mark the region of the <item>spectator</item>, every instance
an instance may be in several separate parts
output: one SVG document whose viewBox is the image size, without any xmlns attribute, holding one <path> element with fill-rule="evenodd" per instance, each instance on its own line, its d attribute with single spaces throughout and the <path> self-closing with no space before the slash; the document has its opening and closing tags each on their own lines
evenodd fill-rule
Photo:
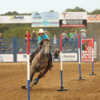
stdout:
<svg viewBox="0 0 100 100">
<path fill-rule="evenodd" d="M 86 30 L 85 29 L 81 29 L 81 37 L 82 39 L 86 39 Z"/>
<path fill-rule="evenodd" d="M 68 38 L 67 30 L 65 30 L 62 34 L 62 44 L 64 47 L 64 43 L 67 42 Z"/>
<path fill-rule="evenodd" d="M 54 35 L 53 42 L 55 44 L 57 44 L 57 40 L 56 35 Z"/>
<path fill-rule="evenodd" d="M 75 35 L 75 30 L 73 29 L 71 29 L 71 33 L 70 31 L 69 35 L 70 38 L 72 41 Z"/>
<path fill-rule="evenodd" d="M 2 40 L 2 33 L 0 33 L 0 43 Z"/>
<path fill-rule="evenodd" d="M 45 30 L 45 34 L 48 35 L 49 31 Z"/>
<path fill-rule="evenodd" d="M 37 38 L 36 33 L 33 29 L 31 36 L 31 40 L 33 41 L 37 41 L 36 36 Z"/>
<path fill-rule="evenodd" d="M 26 31 L 24 38 L 26 43 L 27 43 L 27 32 L 29 31 Z M 30 35 L 29 36 L 30 38 Z"/>
<path fill-rule="evenodd" d="M 2 49 L 2 33 L 0 33 L 0 52 Z"/>
<path fill-rule="evenodd" d="M 58 59 L 60 51 L 59 52 L 58 48 L 56 48 L 53 54 L 55 59 Z"/>
<path fill-rule="evenodd" d="M 12 42 L 9 46 L 8 50 L 9 52 L 13 52 L 13 46 Z"/>
<path fill-rule="evenodd" d="M 75 30 L 73 29 L 71 29 L 71 32 L 69 34 L 70 40 L 69 45 L 70 43 L 69 49 L 74 50 L 74 40 L 73 42 L 75 35 Z"/>
<path fill-rule="evenodd" d="M 74 38 L 75 40 L 78 39 L 78 31 L 76 31 L 75 34 Z"/>
<path fill-rule="evenodd" d="M 74 32 L 76 33 L 74 37 L 74 44 L 73 42 L 74 46 L 73 51 L 77 51 L 78 45 L 77 41 L 78 43 L 78 31 Z"/>
<path fill-rule="evenodd" d="M 26 43 L 27 41 L 27 30 L 24 37 L 25 41 Z"/>
</svg>

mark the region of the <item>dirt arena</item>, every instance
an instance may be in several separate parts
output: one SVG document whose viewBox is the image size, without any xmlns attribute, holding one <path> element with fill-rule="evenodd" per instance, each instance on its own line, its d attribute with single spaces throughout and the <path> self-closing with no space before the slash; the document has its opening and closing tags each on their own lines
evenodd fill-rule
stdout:
<svg viewBox="0 0 100 100">
<path fill-rule="evenodd" d="M 92 64 L 88 63 L 84 63 L 81 65 L 82 69 L 82 77 L 85 78 L 85 81 L 77 81 L 78 77 L 79 79 L 79 74 L 78 63 L 74 62 L 64 62 L 63 65 L 63 79 L 64 87 L 68 89 L 68 91 L 60 92 L 56 91 L 59 87 L 60 89 L 60 63 L 53 63 L 53 67 L 51 71 L 49 71 L 40 81 L 39 79 L 39 83 L 31 89 L 30 94 L 31 97 L 29 98 L 32 100 L 100 100 L 100 63 L 98 62 L 97 62 L 94 64 L 95 68 L 95 73 L 98 74 L 93 76 L 87 75 L 92 72 L 90 71 L 92 70 L 91 68 Z M 25 90 L 21 89 L 21 86 L 27 84 L 27 70 L 26 63 L 0 63 L 0 100 L 27 100 L 27 90 Z M 35 78 L 37 75 L 38 74 L 35 74 Z"/>
</svg>

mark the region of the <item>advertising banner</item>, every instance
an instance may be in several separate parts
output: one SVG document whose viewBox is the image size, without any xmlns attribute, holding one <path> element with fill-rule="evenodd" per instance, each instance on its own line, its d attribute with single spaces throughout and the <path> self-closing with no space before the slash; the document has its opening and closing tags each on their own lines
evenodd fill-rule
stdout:
<svg viewBox="0 0 100 100">
<path fill-rule="evenodd" d="M 17 62 L 26 62 L 27 60 L 27 54 L 17 54 Z"/>
<path fill-rule="evenodd" d="M 62 19 L 87 19 L 87 12 L 61 12 L 59 16 L 61 20 Z"/>
<path fill-rule="evenodd" d="M 49 20 L 54 19 L 59 19 L 59 13 L 57 12 L 43 12 L 39 13 L 37 12 L 33 12 L 32 15 L 32 20 L 38 20 L 36 19 L 40 20 L 40 19 L 44 20 L 48 20 L 49 18 Z"/>
<path fill-rule="evenodd" d="M 32 13 L 32 27 L 59 27 L 59 13 L 57 12 L 43 12 L 39 13 L 35 12 L 37 13 Z"/>
<path fill-rule="evenodd" d="M 83 27 L 87 26 L 87 12 L 64 12 L 60 13 L 60 17 L 59 15 L 60 19 L 59 21 L 60 27 Z"/>
<path fill-rule="evenodd" d="M 62 61 L 77 61 L 77 53 L 62 53 Z"/>
<path fill-rule="evenodd" d="M 15 16 L 0 16 L 0 24 L 7 24 L 20 23 L 32 23 L 31 18 L 31 16 L 29 15 L 23 16 L 25 15 L 17 15 Z"/>
<path fill-rule="evenodd" d="M 93 39 L 82 39 L 81 42 L 81 61 L 84 62 L 92 62 L 93 52 Z"/>
<path fill-rule="evenodd" d="M 97 41 L 94 41 L 94 59 L 97 59 Z"/>
<path fill-rule="evenodd" d="M 59 20 L 41 20 L 39 21 L 32 21 L 32 27 L 59 27 Z"/>
<path fill-rule="evenodd" d="M 13 62 L 13 54 L 0 54 L 0 62 Z"/>
<path fill-rule="evenodd" d="M 100 23 L 100 15 L 88 15 L 87 17 L 87 21 L 90 23 Z"/>
<path fill-rule="evenodd" d="M 69 19 L 65 20 L 60 20 L 59 25 L 60 23 L 60 27 L 83 27 L 87 26 L 87 21 L 86 20 L 76 19 Z"/>
</svg>

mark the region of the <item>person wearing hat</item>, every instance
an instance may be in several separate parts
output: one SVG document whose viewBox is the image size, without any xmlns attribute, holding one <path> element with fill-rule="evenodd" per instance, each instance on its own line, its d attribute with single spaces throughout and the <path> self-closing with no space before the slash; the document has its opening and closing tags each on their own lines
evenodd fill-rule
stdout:
<svg viewBox="0 0 100 100">
<path fill-rule="evenodd" d="M 39 45 L 37 49 L 30 55 L 30 63 L 31 63 L 36 54 L 39 52 L 43 43 L 44 38 L 45 39 L 50 40 L 48 36 L 49 35 L 44 34 L 44 30 L 43 29 L 39 29 L 39 33 L 38 42 Z"/>
<path fill-rule="evenodd" d="M 31 38 L 32 42 L 37 40 L 36 37 L 36 33 L 33 29 L 31 36 Z"/>
<path fill-rule="evenodd" d="M 71 40 L 74 39 L 75 34 L 75 30 L 73 29 L 71 29 L 71 33 L 70 31 L 69 36 Z"/>
<path fill-rule="evenodd" d="M 85 29 L 81 29 L 81 37 L 82 39 L 86 39 L 86 30 Z"/>
<path fill-rule="evenodd" d="M 43 39 L 45 39 L 50 40 L 48 36 L 49 35 L 43 34 L 45 33 L 43 29 L 39 29 L 39 33 L 38 42 L 40 45 L 43 44 Z"/>
</svg>

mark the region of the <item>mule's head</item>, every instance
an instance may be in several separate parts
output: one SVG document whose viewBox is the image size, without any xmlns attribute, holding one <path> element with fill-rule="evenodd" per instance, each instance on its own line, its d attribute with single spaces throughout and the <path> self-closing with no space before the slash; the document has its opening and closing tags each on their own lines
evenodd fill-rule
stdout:
<svg viewBox="0 0 100 100">
<path fill-rule="evenodd" d="M 46 41 L 43 42 L 43 47 L 42 47 L 45 55 L 49 55 L 51 46 L 50 42 L 46 40 Z"/>
</svg>

